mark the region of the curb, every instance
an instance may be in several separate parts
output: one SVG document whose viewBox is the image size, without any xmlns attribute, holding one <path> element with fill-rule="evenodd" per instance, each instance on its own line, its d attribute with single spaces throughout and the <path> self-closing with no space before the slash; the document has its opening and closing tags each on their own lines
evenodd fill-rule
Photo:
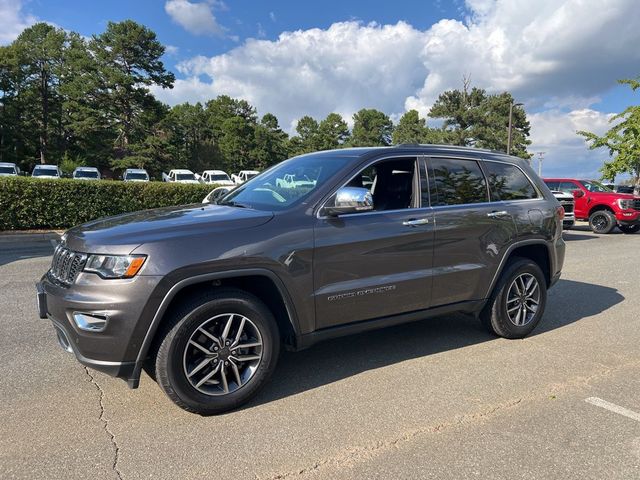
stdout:
<svg viewBox="0 0 640 480">
<path fill-rule="evenodd" d="M 31 232 L 27 231 L 23 232 L 6 232 L 0 232 L 0 244 L 5 243 L 30 242 L 55 240 L 59 240 L 61 236 L 64 232 L 60 231 L 36 232 Z"/>
</svg>

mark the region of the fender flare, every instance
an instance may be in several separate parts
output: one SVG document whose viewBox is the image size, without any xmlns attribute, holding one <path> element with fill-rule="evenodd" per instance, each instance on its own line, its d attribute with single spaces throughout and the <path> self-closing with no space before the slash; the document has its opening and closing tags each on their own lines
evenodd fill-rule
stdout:
<svg viewBox="0 0 640 480">
<path fill-rule="evenodd" d="M 553 277 L 556 259 L 555 259 L 548 242 L 542 239 L 530 239 L 517 242 L 509 246 L 509 247 L 504 254 L 500 262 L 486 293 L 485 298 L 489 298 L 491 295 L 496 284 L 506 265 L 508 259 L 513 251 L 520 247 L 532 245 L 542 245 L 547 249 L 549 256 L 549 274 L 551 278 Z"/>
<path fill-rule="evenodd" d="M 134 369 L 131 376 L 127 381 L 130 388 L 137 388 L 138 386 L 143 365 L 157 331 L 166 312 L 168 307 L 177 294 L 187 286 L 208 281 L 250 276 L 263 276 L 268 278 L 273 281 L 282 297 L 287 313 L 288 319 L 297 338 L 299 336 L 298 319 L 294 306 L 288 291 L 282 281 L 273 271 L 262 268 L 253 268 L 249 269 L 238 269 L 222 271 L 192 276 L 183 279 L 174 284 L 165 295 L 156 311 L 144 337 L 137 356 Z"/>
</svg>

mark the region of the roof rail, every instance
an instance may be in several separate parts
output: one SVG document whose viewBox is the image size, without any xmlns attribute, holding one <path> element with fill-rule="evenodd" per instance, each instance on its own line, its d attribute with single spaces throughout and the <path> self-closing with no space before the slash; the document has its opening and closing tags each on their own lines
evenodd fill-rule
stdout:
<svg viewBox="0 0 640 480">
<path fill-rule="evenodd" d="M 505 154 L 507 153 L 496 150 L 476 147 L 466 146 L 462 146 L 450 144 L 432 144 L 405 143 L 401 144 L 393 145 L 393 147 L 439 147 L 457 149 L 462 149 L 476 151 L 482 151 L 501 154 L 507 155 Z"/>
</svg>

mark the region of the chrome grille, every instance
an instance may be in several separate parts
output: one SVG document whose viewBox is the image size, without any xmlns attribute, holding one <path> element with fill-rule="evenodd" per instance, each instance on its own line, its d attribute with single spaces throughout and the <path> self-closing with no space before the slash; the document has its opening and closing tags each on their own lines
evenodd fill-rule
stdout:
<svg viewBox="0 0 640 480">
<path fill-rule="evenodd" d="M 574 210 L 574 202 L 572 201 L 560 201 L 560 203 L 564 209 L 565 211 L 565 213 L 572 213 Z"/>
<path fill-rule="evenodd" d="M 50 278 L 59 283 L 66 286 L 71 285 L 75 280 L 78 274 L 82 269 L 86 263 L 87 257 L 85 254 L 75 252 L 65 247 L 58 245 L 55 250 L 52 261 L 51 267 L 48 273 Z"/>
</svg>

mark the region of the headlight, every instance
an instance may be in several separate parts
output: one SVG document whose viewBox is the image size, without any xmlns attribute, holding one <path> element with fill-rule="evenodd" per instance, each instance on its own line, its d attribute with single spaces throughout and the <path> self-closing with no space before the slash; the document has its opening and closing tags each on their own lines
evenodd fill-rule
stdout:
<svg viewBox="0 0 640 480">
<path fill-rule="evenodd" d="M 104 278 L 112 279 L 117 278 L 130 278 L 136 275 L 146 260 L 146 256 L 142 255 L 132 255 L 128 256 L 114 255 L 89 255 L 83 271 L 95 273 Z"/>
<path fill-rule="evenodd" d="M 632 209 L 633 207 L 633 200 L 629 199 L 618 199 L 617 201 L 619 208 L 623 210 Z"/>
</svg>

